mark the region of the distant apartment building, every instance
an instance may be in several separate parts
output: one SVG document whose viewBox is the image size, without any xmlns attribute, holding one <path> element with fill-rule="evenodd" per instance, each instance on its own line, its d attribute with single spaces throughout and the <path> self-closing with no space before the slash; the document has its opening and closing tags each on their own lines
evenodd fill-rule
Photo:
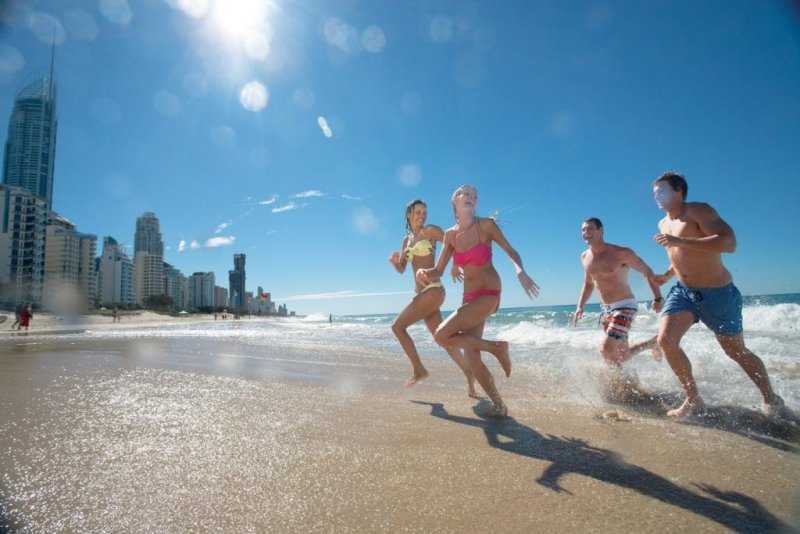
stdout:
<svg viewBox="0 0 800 534">
<path fill-rule="evenodd" d="M 99 262 L 98 277 L 98 299 L 100 304 L 104 306 L 113 306 L 118 305 L 127 306 L 135 303 L 134 290 L 134 268 L 131 259 L 123 252 L 122 248 L 115 239 L 109 236 L 104 238 L 102 255 Z"/>
<path fill-rule="evenodd" d="M 0 300 L 16 304 L 27 301 L 37 305 L 41 305 L 44 277 L 44 267 L 46 228 L 48 209 L 46 200 L 19 188 L 0 184 Z"/>
<path fill-rule="evenodd" d="M 215 292 L 215 307 L 225 307 L 229 306 L 228 301 L 228 289 L 220 286 L 215 286 L 214 290 Z"/>
<path fill-rule="evenodd" d="M 159 219 L 152 212 L 145 212 L 142 216 L 137 218 L 134 242 L 134 289 L 135 299 L 138 304 L 144 304 L 149 297 L 157 295 L 164 295 L 166 290 L 165 284 L 163 254 L 164 250 L 163 242 L 161 238 Z"/>
<path fill-rule="evenodd" d="M 188 285 L 187 278 L 176 267 L 164 262 L 163 267 L 165 282 L 165 294 L 173 300 L 173 307 L 183 310 L 187 305 L 187 293 Z"/>
<path fill-rule="evenodd" d="M 139 252 L 134 254 L 134 289 L 135 299 L 137 304 L 144 304 L 150 296 L 165 295 L 165 282 L 162 256 L 152 255 L 145 252 Z"/>
<path fill-rule="evenodd" d="M 213 272 L 196 272 L 189 277 L 187 287 L 188 298 L 187 307 L 192 309 L 211 308 L 215 307 L 215 276 Z"/>
<path fill-rule="evenodd" d="M 251 313 L 258 315 L 274 315 L 276 311 L 274 302 L 272 302 L 270 293 L 265 293 L 260 285 L 257 289 L 257 293 L 253 301 L 250 309 Z"/>
<path fill-rule="evenodd" d="M 94 307 L 96 292 L 95 256 L 97 239 L 95 235 L 78 232 L 75 225 L 52 211 L 46 227 L 44 274 L 44 289 L 42 299 L 42 306 L 48 309 L 67 312 L 82 313 Z"/>
<path fill-rule="evenodd" d="M 242 309 L 246 307 L 245 293 L 246 289 L 246 274 L 245 272 L 246 254 L 234 254 L 234 269 L 229 271 L 229 285 L 230 289 L 229 296 L 231 307 L 235 309 Z"/>
</svg>

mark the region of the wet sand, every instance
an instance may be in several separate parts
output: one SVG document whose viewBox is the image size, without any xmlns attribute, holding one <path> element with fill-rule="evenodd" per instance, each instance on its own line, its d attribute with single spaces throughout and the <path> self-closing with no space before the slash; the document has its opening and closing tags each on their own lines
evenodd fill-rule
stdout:
<svg viewBox="0 0 800 534">
<path fill-rule="evenodd" d="M 520 372 L 499 382 L 513 417 L 498 421 L 481 418 L 474 412 L 488 404 L 467 398 L 454 365 L 429 362 L 432 378 L 407 391 L 401 387 L 410 369 L 401 354 L 346 353 L 298 342 L 264 348 L 258 358 L 236 345 L 164 339 L 66 342 L 40 341 L 33 337 L 0 342 L 0 460 L 3 522 L 8 530 L 111 532 L 213 530 L 244 532 L 345 532 L 404 531 L 444 532 L 623 531 L 761 532 L 797 530 L 800 525 L 800 459 L 796 425 L 770 424 L 748 409 L 717 406 L 714 421 L 697 424 L 665 421 L 660 406 L 577 405 L 559 401 L 557 391 Z"/>
</svg>

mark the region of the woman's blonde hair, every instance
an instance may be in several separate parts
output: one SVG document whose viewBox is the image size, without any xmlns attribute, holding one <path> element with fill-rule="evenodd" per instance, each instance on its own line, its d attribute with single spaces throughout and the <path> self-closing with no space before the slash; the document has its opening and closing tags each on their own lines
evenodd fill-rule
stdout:
<svg viewBox="0 0 800 534">
<path fill-rule="evenodd" d="M 453 193 L 451 197 L 451 204 L 453 204 L 453 208 L 454 216 L 457 223 L 458 221 L 454 203 L 456 196 L 464 190 L 468 188 L 473 190 L 475 192 L 476 206 L 477 208 L 478 191 L 474 186 L 467 184 L 463 184 L 456 189 Z M 476 211 L 472 213 L 476 217 L 478 216 Z"/>
</svg>

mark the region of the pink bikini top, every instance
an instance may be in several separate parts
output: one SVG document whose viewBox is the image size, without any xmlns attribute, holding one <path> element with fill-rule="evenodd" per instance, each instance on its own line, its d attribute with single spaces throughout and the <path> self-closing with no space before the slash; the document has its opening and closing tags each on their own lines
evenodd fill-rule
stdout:
<svg viewBox="0 0 800 534">
<path fill-rule="evenodd" d="M 479 220 L 475 220 L 478 234 L 479 242 L 464 252 L 453 251 L 453 260 L 456 266 L 461 267 L 468 265 L 481 266 L 492 260 L 492 248 L 490 244 L 485 242 L 480 242 Z"/>
</svg>

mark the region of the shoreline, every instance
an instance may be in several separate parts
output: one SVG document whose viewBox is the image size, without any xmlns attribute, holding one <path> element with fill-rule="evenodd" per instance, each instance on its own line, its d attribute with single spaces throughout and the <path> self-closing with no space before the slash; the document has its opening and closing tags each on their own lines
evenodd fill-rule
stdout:
<svg viewBox="0 0 800 534">
<path fill-rule="evenodd" d="M 234 344 L 164 338 L 134 341 L 109 338 L 69 345 L 56 341 L 0 347 L 0 402 L 4 415 L 0 429 L 3 515 L 9 524 L 32 530 L 153 530 L 174 529 L 376 531 L 505 531 L 610 529 L 648 531 L 676 528 L 700 532 L 739 531 L 788 531 L 800 528 L 800 446 L 744 408 L 719 407 L 715 424 L 667 421 L 654 406 L 575 405 L 546 387 L 537 387 L 523 371 L 499 383 L 513 417 L 492 421 L 476 415 L 488 402 L 468 399 L 457 369 L 450 362 L 426 361 L 432 376 L 409 390 L 402 387 L 409 369 L 404 357 L 370 351 L 349 353 L 292 340 L 253 353 Z"/>
</svg>

